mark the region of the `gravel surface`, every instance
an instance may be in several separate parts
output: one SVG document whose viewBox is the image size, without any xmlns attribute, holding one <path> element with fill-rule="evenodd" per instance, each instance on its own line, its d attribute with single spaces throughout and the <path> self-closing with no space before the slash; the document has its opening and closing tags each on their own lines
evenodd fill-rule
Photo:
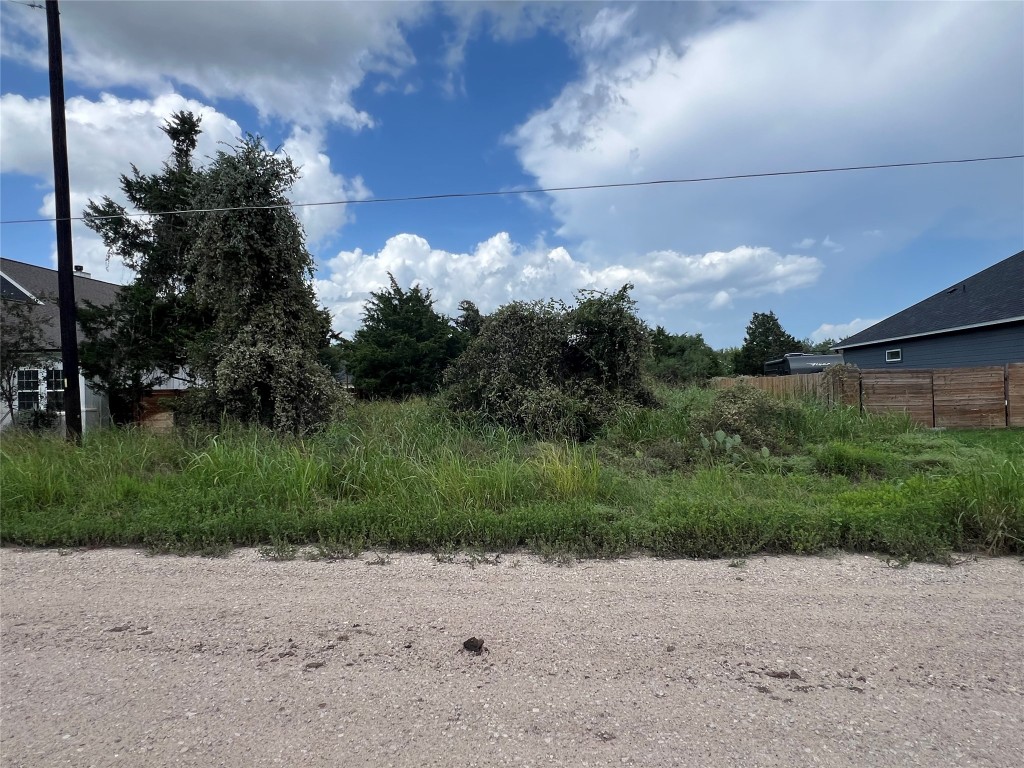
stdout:
<svg viewBox="0 0 1024 768">
<path fill-rule="evenodd" d="M 1 551 L 0 765 L 15 766 L 376 766 L 917 766 L 1020 766 L 1024 747 L 1024 566 L 1018 558 L 969 560 L 953 567 L 917 564 L 894 569 L 878 558 L 846 554 L 832 558 L 756 557 L 745 561 L 627 560 L 581 562 L 562 568 L 527 555 L 502 556 L 496 566 L 459 557 L 441 565 L 430 555 L 392 554 L 390 564 L 373 565 L 374 555 L 339 562 L 270 562 L 245 549 L 223 559 L 152 557 L 132 550 Z M 472 637 L 485 642 L 479 654 L 463 647 Z"/>
</svg>

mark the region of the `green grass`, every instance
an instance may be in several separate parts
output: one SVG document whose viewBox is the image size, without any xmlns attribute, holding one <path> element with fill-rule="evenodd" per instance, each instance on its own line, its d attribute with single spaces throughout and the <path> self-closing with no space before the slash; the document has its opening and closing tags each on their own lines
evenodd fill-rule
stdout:
<svg viewBox="0 0 1024 768">
<path fill-rule="evenodd" d="M 272 560 L 296 557 L 301 546 L 314 559 L 348 558 L 364 551 L 503 552 L 528 547 L 550 560 L 567 564 L 577 557 L 613 557 L 642 551 L 665 556 L 741 558 L 756 552 L 820 553 L 838 549 L 884 553 L 903 559 L 943 559 L 952 549 L 1024 554 L 1024 434 L 1020 430 L 920 431 L 902 417 L 869 417 L 845 408 L 827 411 L 807 402 L 788 405 L 779 417 L 783 439 L 776 450 L 708 451 L 689 426 L 712 406 L 713 392 L 688 389 L 659 391 L 663 407 L 652 411 L 628 409 L 591 444 L 530 441 L 506 430 L 451 417 L 434 402 L 356 403 L 342 422 L 312 439 L 286 439 L 260 429 L 226 428 L 220 435 L 186 434 L 156 436 L 136 431 L 92 432 L 80 449 L 53 438 L 6 433 L 0 446 L 0 543 L 53 547 L 141 545 L 155 552 L 222 554 L 236 546 L 256 546 Z"/>
</svg>

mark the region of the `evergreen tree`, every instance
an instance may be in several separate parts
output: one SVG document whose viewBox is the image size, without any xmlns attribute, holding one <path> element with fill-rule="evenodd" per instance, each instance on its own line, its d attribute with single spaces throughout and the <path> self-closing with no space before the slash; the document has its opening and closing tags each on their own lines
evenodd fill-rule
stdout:
<svg viewBox="0 0 1024 768">
<path fill-rule="evenodd" d="M 181 374 L 192 381 L 184 410 L 213 421 L 224 415 L 290 432 L 308 431 L 328 418 L 339 391 L 329 371 L 318 361 L 330 331 L 329 315 L 318 307 L 312 289 L 312 258 L 306 249 L 301 228 L 285 197 L 299 173 L 290 160 L 269 153 L 260 139 L 250 136 L 229 152 L 220 151 L 208 167 L 196 168 L 193 157 L 201 130 L 198 116 L 178 111 L 162 126 L 172 145 L 172 155 L 158 174 L 143 174 L 135 167 L 121 178 L 121 188 L 133 208 L 151 216 L 126 218 L 126 209 L 108 197 L 88 204 L 85 223 L 101 236 L 110 254 L 119 256 L 137 274 L 111 307 L 85 306 L 79 313 L 86 339 L 81 349 L 82 366 L 88 375 L 97 377 L 123 421 L 136 417 L 142 396 L 169 376 Z M 246 208 L 239 210 L 186 214 L 180 210 Z"/>
<path fill-rule="evenodd" d="M 120 186 L 132 206 L 140 212 L 159 215 L 127 218 L 127 209 L 106 196 L 99 202 L 90 201 L 85 210 L 85 224 L 100 235 L 110 255 L 116 255 L 135 272 L 135 279 L 121 290 L 113 304 L 102 308 L 85 302 L 77 314 L 86 340 L 80 346 L 80 364 L 86 375 L 96 380 L 96 387 L 108 395 L 115 423 L 123 423 L 135 419 L 142 397 L 169 377 L 185 373 L 187 344 L 208 325 L 209 319 L 195 304 L 185 257 L 194 233 L 195 216 L 173 212 L 190 208 L 200 173 L 192 163 L 200 132 L 200 118 L 188 112 L 177 112 L 161 127 L 172 143 L 172 155 L 158 174 L 142 174 L 133 164 L 131 175 L 121 175 Z"/>
<path fill-rule="evenodd" d="M 801 343 L 783 329 L 774 312 L 762 313 L 755 312 L 746 329 L 746 335 L 735 361 L 735 375 L 762 375 L 765 361 L 783 357 L 787 353 L 803 351 Z"/>
<path fill-rule="evenodd" d="M 279 431 L 301 433 L 316 428 L 329 419 L 340 391 L 319 355 L 328 346 L 330 315 L 318 305 L 312 288 L 313 260 L 305 245 L 302 229 L 285 195 L 299 175 L 292 161 L 269 152 L 259 137 L 249 136 L 230 152 L 220 151 L 197 181 L 193 204 L 200 209 L 227 209 L 199 216 L 186 253 L 186 273 L 198 310 L 210 320 L 209 327 L 194 338 L 188 346 L 187 361 L 201 384 L 189 391 L 189 401 L 194 411 L 210 419 L 223 413 L 244 422 L 265 424 Z"/>
<path fill-rule="evenodd" d="M 462 351 L 464 344 L 460 335 L 445 316 L 436 312 L 430 290 L 416 286 L 404 291 L 389 272 L 390 288 L 371 293 L 371 298 L 365 305 L 362 326 L 356 333 L 346 355 L 349 372 L 353 375 L 355 388 L 365 396 L 396 399 L 434 392 L 440 387 L 444 370 Z"/>
</svg>

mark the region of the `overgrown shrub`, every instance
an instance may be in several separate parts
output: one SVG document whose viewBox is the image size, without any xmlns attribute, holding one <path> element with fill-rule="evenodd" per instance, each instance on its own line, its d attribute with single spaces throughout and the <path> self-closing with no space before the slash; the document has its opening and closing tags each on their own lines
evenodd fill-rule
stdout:
<svg viewBox="0 0 1024 768">
<path fill-rule="evenodd" d="M 784 442 L 784 427 L 787 410 L 794 407 L 775 398 L 760 390 L 742 384 L 733 388 L 717 391 L 708 409 L 695 413 L 691 421 L 691 432 L 694 439 L 699 440 L 700 435 L 713 440 L 716 432 L 721 431 L 730 436 L 740 436 L 743 446 L 757 450 L 763 447 L 775 452 Z"/>
<path fill-rule="evenodd" d="M 628 284 L 616 293 L 581 292 L 574 308 L 558 302 L 512 302 L 489 316 L 462 356 L 446 371 L 446 402 L 453 411 L 473 414 L 500 425 L 545 438 L 589 439 L 624 406 L 651 406 L 656 400 L 643 381 L 643 365 L 650 349 L 647 329 L 636 315 Z"/>
</svg>

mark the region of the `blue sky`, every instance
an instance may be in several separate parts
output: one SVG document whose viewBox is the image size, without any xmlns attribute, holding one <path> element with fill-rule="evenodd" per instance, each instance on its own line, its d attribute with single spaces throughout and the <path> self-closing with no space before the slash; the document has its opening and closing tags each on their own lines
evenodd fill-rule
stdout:
<svg viewBox="0 0 1024 768">
<path fill-rule="evenodd" d="M 119 194 L 117 179 L 132 163 L 154 172 L 169 152 L 159 124 L 174 110 L 190 109 L 203 115 L 202 156 L 247 131 L 260 134 L 303 167 L 295 202 L 610 183 L 1024 153 L 1024 3 L 550 3 L 64 2 L 62 15 L 72 198 L 76 215 L 90 198 Z M 631 281 L 642 318 L 676 333 L 702 333 L 714 347 L 739 345 L 752 312 L 774 310 L 789 333 L 817 339 L 848 335 L 1024 248 L 1024 161 L 462 200 L 324 207 L 299 210 L 317 266 L 317 293 L 342 333 L 355 331 L 368 293 L 385 285 L 390 270 L 402 284 L 430 286 L 440 310 L 453 314 L 462 299 L 472 299 L 486 312 L 514 299 L 568 298 L 581 288 L 615 289 Z M 44 13 L 3 1 L 0 124 L 0 199 L 4 220 L 53 215 Z M 52 224 L 3 225 L 0 254 L 49 267 L 56 263 Z M 132 276 L 83 225 L 75 223 L 75 260 L 101 279 L 124 283 Z"/>
</svg>

